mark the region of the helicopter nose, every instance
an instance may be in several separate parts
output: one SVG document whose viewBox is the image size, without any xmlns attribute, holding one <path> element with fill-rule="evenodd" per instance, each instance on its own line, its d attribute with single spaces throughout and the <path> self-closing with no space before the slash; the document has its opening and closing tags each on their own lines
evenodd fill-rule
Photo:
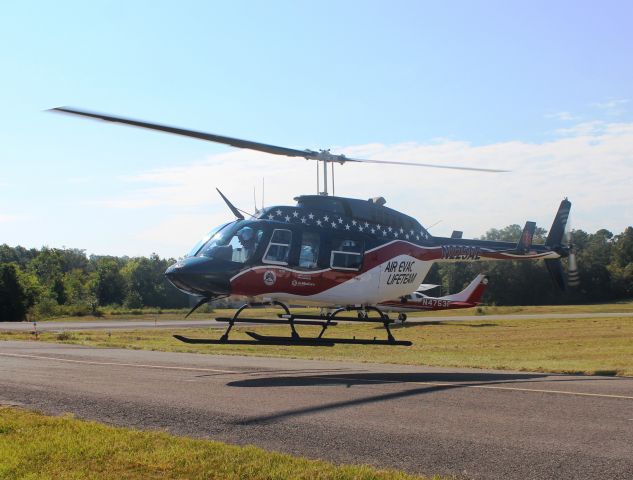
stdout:
<svg viewBox="0 0 633 480">
<path fill-rule="evenodd" d="M 193 257 L 181 260 L 167 268 L 165 275 L 170 282 L 177 288 L 189 294 L 206 296 L 225 295 L 230 294 L 230 279 L 234 274 L 225 262 L 203 257 Z"/>
</svg>

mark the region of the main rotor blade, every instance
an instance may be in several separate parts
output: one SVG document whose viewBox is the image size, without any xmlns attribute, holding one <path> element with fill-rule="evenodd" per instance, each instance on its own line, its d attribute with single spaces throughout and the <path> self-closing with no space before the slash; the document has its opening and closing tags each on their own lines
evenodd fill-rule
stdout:
<svg viewBox="0 0 633 480">
<path fill-rule="evenodd" d="M 87 117 L 113 123 L 119 123 L 138 127 L 153 130 L 229 145 L 234 147 L 255 150 L 271 154 L 310 159 L 343 164 L 347 162 L 385 164 L 415 166 L 431 168 L 459 170 L 489 172 L 507 172 L 507 170 L 492 169 L 419 163 L 360 159 L 349 158 L 344 155 L 331 154 L 327 151 L 300 150 L 261 143 L 225 136 L 174 127 L 121 117 L 92 112 L 66 107 L 55 107 L 49 111 Z"/>
<path fill-rule="evenodd" d="M 316 158 L 318 152 L 306 150 L 305 151 L 265 144 L 241 139 L 174 127 L 131 119 L 75 109 L 67 107 L 58 107 L 49 110 L 49 111 L 81 116 L 92 118 L 108 122 L 124 124 L 152 130 L 156 130 L 178 135 L 185 136 L 218 143 L 230 145 L 238 148 L 242 148 L 254 150 L 272 154 L 294 157 Z"/>
<path fill-rule="evenodd" d="M 460 170 L 501 173 L 502 172 L 508 172 L 508 170 L 492 169 L 471 167 L 455 166 L 450 166 L 433 164 L 417 163 L 411 162 L 389 161 L 378 160 L 358 159 L 351 158 L 345 157 L 344 161 L 364 163 L 387 164 L 402 165 L 444 169 Z"/>
</svg>

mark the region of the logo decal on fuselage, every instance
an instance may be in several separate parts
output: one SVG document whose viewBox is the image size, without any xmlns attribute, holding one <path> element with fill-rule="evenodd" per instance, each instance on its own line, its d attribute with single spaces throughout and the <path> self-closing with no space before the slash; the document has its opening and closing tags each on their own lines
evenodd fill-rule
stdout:
<svg viewBox="0 0 633 480">
<path fill-rule="evenodd" d="M 396 285 L 413 283 L 418 275 L 412 271 L 415 264 L 415 260 L 407 261 L 392 261 L 387 263 L 384 272 L 389 274 L 385 283 L 388 285 L 396 284 Z"/>
<path fill-rule="evenodd" d="M 269 270 L 264 273 L 263 279 L 264 283 L 268 286 L 271 286 L 275 284 L 276 280 L 276 276 L 274 272 L 275 271 Z"/>
</svg>

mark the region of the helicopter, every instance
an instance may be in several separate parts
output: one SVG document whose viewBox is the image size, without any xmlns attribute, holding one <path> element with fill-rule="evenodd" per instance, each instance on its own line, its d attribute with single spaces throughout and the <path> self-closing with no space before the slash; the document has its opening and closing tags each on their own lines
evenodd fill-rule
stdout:
<svg viewBox="0 0 633 480">
<path fill-rule="evenodd" d="M 577 283 L 577 272 L 573 246 L 563 240 L 572 203 L 566 198 L 561 202 L 545 243 L 532 244 L 536 223 L 527 221 L 518 243 L 465 239 L 461 231 L 454 231 L 450 237 L 434 236 L 413 217 L 387 207 L 384 197 L 360 199 L 329 195 L 328 190 L 328 165 L 336 164 L 355 163 L 374 163 L 484 172 L 505 172 L 496 169 L 349 158 L 326 150 L 300 150 L 66 107 L 56 107 L 50 111 L 170 133 L 262 152 L 323 162 L 323 192 L 295 197 L 296 205 L 280 205 L 263 208 L 247 218 L 220 190 L 216 189 L 235 219 L 213 229 L 182 258 L 166 269 L 165 276 L 176 288 L 200 299 L 187 315 L 203 305 L 224 298 L 241 298 L 245 303 L 230 317 L 220 317 L 215 320 L 229 324 L 220 339 L 191 338 L 175 335 L 176 339 L 187 343 L 280 345 L 329 347 L 339 344 L 410 346 L 410 341 L 395 339 L 390 329 L 394 321 L 386 312 L 396 302 L 413 295 L 435 262 L 543 260 L 555 284 L 562 289 Z M 382 323 L 387 339 L 336 338 L 324 336 L 328 328 L 337 325 L 339 320 Z M 239 322 L 289 325 L 290 336 L 273 336 L 247 331 L 248 339 L 229 338 L 232 328 Z M 277 318 L 239 318 L 245 309 L 271 305 L 283 309 Z M 301 336 L 295 328 L 299 325 L 321 326 L 320 334 L 310 337 Z M 322 307 L 321 314 L 290 313 L 290 305 Z M 560 258 L 569 257 L 568 278 L 564 274 Z M 357 316 L 343 315 L 347 312 L 355 312 Z"/>
</svg>

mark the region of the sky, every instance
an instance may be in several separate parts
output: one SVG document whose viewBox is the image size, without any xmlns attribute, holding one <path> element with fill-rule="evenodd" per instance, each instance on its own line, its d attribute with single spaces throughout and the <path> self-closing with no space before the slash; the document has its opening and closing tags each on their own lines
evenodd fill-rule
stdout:
<svg viewBox="0 0 633 480">
<path fill-rule="evenodd" d="M 265 205 L 293 204 L 295 195 L 316 193 L 315 162 L 247 151 L 193 139 L 44 112 L 49 108 L 65 105 L 300 149 L 331 148 L 333 152 L 361 158 L 507 169 L 511 172 L 492 174 L 399 166 L 350 164 L 336 167 L 336 195 L 360 198 L 384 196 L 389 206 L 416 218 L 436 235 L 449 235 L 455 228 L 471 239 L 495 228 L 531 220 L 548 229 L 561 198 L 571 199 L 573 227 L 591 232 L 604 227 L 617 234 L 633 223 L 633 54 L 632 1 L 324 1 L 271 1 L 263 2 L 159 1 L 11 2 L 4 5 L 0 19 L 0 100 L 0 243 L 39 248 L 43 246 L 82 248 L 90 254 L 182 256 L 207 230 L 233 217 L 215 191 L 218 186 L 240 209 L 254 211 L 254 193 L 261 208 L 262 178 L 265 183 Z"/>
</svg>

